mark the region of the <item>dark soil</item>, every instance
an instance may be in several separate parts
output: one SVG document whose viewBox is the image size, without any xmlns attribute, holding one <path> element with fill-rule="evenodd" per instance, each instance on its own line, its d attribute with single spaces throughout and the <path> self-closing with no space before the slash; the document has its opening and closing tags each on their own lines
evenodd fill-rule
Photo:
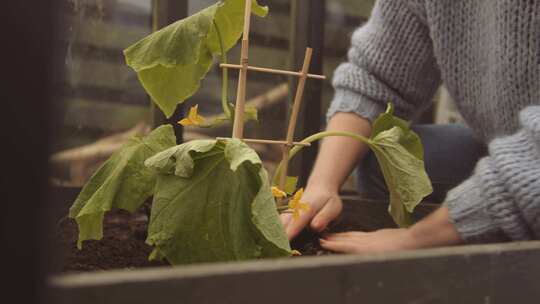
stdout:
<svg viewBox="0 0 540 304">
<path fill-rule="evenodd" d="M 344 208 L 342 213 L 338 219 L 329 225 L 326 230 L 319 234 L 307 229 L 294 239 L 290 246 L 306 256 L 336 254 L 321 248 L 319 241 L 320 237 L 327 233 L 333 233 L 351 231 L 358 231 L 369 232 L 384 228 L 394 228 L 396 227 L 391 218 L 386 211 L 387 205 L 381 202 L 368 200 L 344 200 Z"/>
<path fill-rule="evenodd" d="M 87 241 L 83 243 L 83 249 L 79 251 L 76 247 L 77 243 L 78 231 L 76 223 L 70 219 L 62 220 L 59 226 L 59 231 L 56 237 L 56 241 L 63 252 L 64 256 L 64 260 L 60 271 L 65 272 L 93 271 L 100 270 L 139 268 L 166 265 L 164 262 L 148 261 L 148 256 L 153 248 L 145 244 L 146 233 L 147 229 L 147 216 L 142 213 L 131 214 L 125 211 L 118 210 L 109 213 L 104 220 L 104 236 L 102 240 L 98 241 Z"/>
<path fill-rule="evenodd" d="M 77 248 L 78 229 L 76 224 L 72 219 L 66 218 L 61 221 L 58 226 L 59 230 L 55 240 L 63 254 L 63 262 L 58 271 L 65 272 L 77 272 L 120 269 L 128 269 L 167 265 L 165 262 L 147 261 L 152 248 L 145 243 L 147 227 L 147 216 L 141 213 L 133 214 L 120 210 L 116 210 L 106 215 L 104 222 L 104 238 L 99 241 L 84 241 L 82 251 Z M 291 245 L 303 255 L 315 255 L 332 254 L 321 248 L 318 242 L 318 235 L 306 229 Z M 330 233 L 362 228 L 344 218 L 328 229 Z"/>
<path fill-rule="evenodd" d="M 126 269 L 168 265 L 164 262 L 148 261 L 148 256 L 153 248 L 145 244 L 148 219 L 146 211 L 149 207 L 148 202 L 141 211 L 133 214 L 120 210 L 116 210 L 106 215 L 104 222 L 104 238 L 99 241 L 85 241 L 82 250 L 78 250 L 76 246 L 78 231 L 76 223 L 71 219 L 65 218 L 59 221 L 57 234 L 54 241 L 64 254 L 63 264 L 55 268 L 61 272 L 74 272 L 119 269 Z M 344 199 L 344 209 L 341 216 L 322 233 L 352 231 L 373 231 L 378 229 L 396 227 L 387 212 L 387 204 L 371 200 L 354 198 L 356 199 Z M 308 256 L 333 254 L 321 248 L 319 241 L 320 235 L 306 229 L 292 243 L 292 248 L 297 250 L 303 255 Z M 67 197 L 64 190 L 58 199 L 70 203 L 65 205 L 61 214 L 65 215 L 78 190 L 74 189 Z M 417 209 L 416 219 L 421 218 L 433 210 L 434 205 L 420 205 Z"/>
</svg>

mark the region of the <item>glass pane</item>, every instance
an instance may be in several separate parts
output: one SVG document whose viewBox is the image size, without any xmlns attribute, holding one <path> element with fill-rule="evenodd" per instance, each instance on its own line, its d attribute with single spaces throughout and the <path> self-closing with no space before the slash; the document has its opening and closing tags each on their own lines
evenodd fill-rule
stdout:
<svg viewBox="0 0 540 304">
<path fill-rule="evenodd" d="M 57 102 L 62 110 L 59 126 L 59 139 L 54 146 L 55 154 L 52 159 L 53 179 L 56 183 L 74 186 L 82 186 L 102 163 L 107 158 L 131 135 L 142 134 L 147 131 L 149 114 L 149 99 L 139 83 L 136 74 L 125 65 L 122 50 L 128 46 L 151 32 L 151 6 L 149 0 L 113 0 L 81 1 L 66 1 L 60 14 L 63 34 L 58 40 L 58 49 L 64 59 L 61 66 L 57 67 L 61 76 L 57 84 Z"/>
</svg>

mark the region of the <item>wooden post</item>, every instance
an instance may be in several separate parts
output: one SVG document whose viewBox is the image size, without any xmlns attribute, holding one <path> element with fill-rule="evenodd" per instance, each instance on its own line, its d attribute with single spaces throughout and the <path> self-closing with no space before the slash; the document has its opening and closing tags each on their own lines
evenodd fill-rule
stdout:
<svg viewBox="0 0 540 304">
<path fill-rule="evenodd" d="M 311 48 L 307 48 L 305 54 L 304 61 L 301 73 L 299 79 L 295 97 L 288 127 L 286 140 L 287 144 L 283 146 L 282 153 L 282 169 L 280 178 L 279 183 L 279 187 L 281 190 L 285 189 L 286 180 L 287 176 L 289 159 L 288 155 L 293 144 L 295 130 L 297 122 L 298 116 L 301 106 L 304 91 L 313 51 Z"/>
<path fill-rule="evenodd" d="M 301 72 L 299 72 L 283 70 L 268 68 L 260 67 L 249 66 L 247 67 L 248 71 L 254 71 L 273 74 L 292 76 L 297 76 L 297 77 L 301 76 Z M 220 64 L 220 67 L 223 68 L 242 69 L 242 65 L 228 64 Z M 324 80 L 327 78 L 323 75 L 307 74 L 307 78 L 311 78 L 315 79 Z"/>
<path fill-rule="evenodd" d="M 232 138 L 243 138 L 244 116 L 245 109 L 246 89 L 249 55 L 249 38 L 251 15 L 251 8 L 252 0 L 246 0 L 245 5 L 244 28 L 241 49 L 241 62 L 242 68 L 240 69 L 236 103 L 235 108 L 235 113 L 233 125 L 233 131 Z"/>
<path fill-rule="evenodd" d="M 275 140 L 255 139 L 250 139 L 242 138 L 241 140 L 246 143 L 270 144 L 273 145 L 288 145 L 288 141 Z M 312 145 L 309 143 L 296 142 L 292 142 L 291 145 L 295 146 L 299 146 L 308 147 Z M 230 138 L 220 137 L 216 137 L 216 140 L 227 140 Z"/>
</svg>

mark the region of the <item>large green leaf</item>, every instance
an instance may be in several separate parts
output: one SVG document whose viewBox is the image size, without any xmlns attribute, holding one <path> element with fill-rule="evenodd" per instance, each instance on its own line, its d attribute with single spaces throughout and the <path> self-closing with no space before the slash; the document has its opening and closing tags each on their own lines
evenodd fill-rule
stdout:
<svg viewBox="0 0 540 304">
<path fill-rule="evenodd" d="M 423 161 L 424 153 L 423 146 L 420 139 L 418 135 L 410 129 L 410 123 L 395 116 L 394 115 L 394 106 L 389 102 L 386 112 L 381 114 L 375 121 L 373 124 L 372 129 L 371 139 L 375 138 L 379 134 L 384 131 L 390 130 L 392 128 L 397 126 L 402 129 L 403 135 L 399 139 L 399 143 L 408 151 L 416 157 Z"/>
<path fill-rule="evenodd" d="M 123 147 L 109 158 L 90 179 L 83 189 L 70 209 L 69 216 L 75 219 L 79 227 L 79 234 L 78 247 L 81 248 L 84 240 L 94 239 L 99 240 L 103 237 L 102 226 L 104 214 L 114 208 L 118 208 L 133 212 L 152 194 L 156 179 L 156 173 L 144 166 L 144 161 L 157 153 L 175 145 L 175 136 L 172 126 L 163 126 L 153 131 L 145 138 L 133 138 Z"/>
<path fill-rule="evenodd" d="M 171 148 L 147 160 L 145 164 L 159 172 L 148 234 L 147 243 L 156 247 L 153 256 L 166 258 L 170 263 L 175 264 L 253 259 L 263 257 L 290 256 L 290 246 L 276 210 L 275 202 L 271 194 L 267 175 L 256 152 L 238 140 L 217 141 L 211 140 L 197 140 Z"/>
<path fill-rule="evenodd" d="M 235 0 L 233 1 L 229 0 L 222 2 L 216 15 L 214 21 L 218 28 L 222 38 L 225 51 L 231 49 L 238 41 L 243 31 L 244 19 L 245 0 Z M 219 40 L 219 36 L 214 26 L 211 28 L 208 38 L 208 46 L 213 54 L 221 54 L 221 49 Z M 260 6 L 256 1 L 252 1 L 252 13 L 260 17 L 266 17 L 268 13 L 268 8 Z"/>
<path fill-rule="evenodd" d="M 176 22 L 146 37 L 125 50 L 126 63 L 136 71 L 142 85 L 162 111 L 169 117 L 174 113 L 177 104 L 182 103 L 199 89 L 201 80 L 206 76 L 213 62 L 213 56 L 221 53 L 220 42 L 214 24 L 219 27 L 219 32 L 224 44 L 224 50 L 228 51 L 237 42 L 241 35 L 244 20 L 243 15 L 245 4 L 245 0 L 223 0 L 185 19 Z M 261 6 L 254 0 L 253 5 L 253 13 L 264 17 L 267 12 L 267 8 Z"/>
<path fill-rule="evenodd" d="M 390 194 L 390 202 L 389 211 L 396 223 L 403 228 L 412 225 L 412 212 L 425 196 L 429 195 L 433 190 L 428 176 L 425 170 L 423 160 L 413 154 L 401 144 L 402 140 L 407 137 L 406 132 L 413 132 L 409 130 L 403 130 L 400 126 L 395 126 L 388 130 L 379 132 L 374 138 L 370 140 L 370 146 L 376 157 L 380 166 Z M 417 152 L 418 148 L 412 150 Z"/>
</svg>

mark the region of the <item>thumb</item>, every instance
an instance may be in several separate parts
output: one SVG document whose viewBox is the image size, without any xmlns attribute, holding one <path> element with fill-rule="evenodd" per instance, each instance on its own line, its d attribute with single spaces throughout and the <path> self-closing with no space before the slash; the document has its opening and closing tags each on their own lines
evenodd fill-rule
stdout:
<svg viewBox="0 0 540 304">
<path fill-rule="evenodd" d="M 288 218 L 282 219 L 282 223 L 283 222 L 287 221 L 288 222 L 285 228 L 286 228 L 286 232 L 289 239 L 290 240 L 291 240 L 299 234 L 310 221 L 313 217 L 315 210 L 311 210 L 310 211 L 302 213 L 301 213 L 299 218 L 293 218 L 291 214 L 287 214 Z M 313 209 L 313 205 L 312 208 Z"/>
<path fill-rule="evenodd" d="M 285 229 L 287 229 L 288 226 L 292 220 L 292 214 L 288 213 L 282 213 L 284 214 L 280 214 L 280 219 L 282 224 Z"/>
<path fill-rule="evenodd" d="M 316 215 L 311 222 L 310 226 L 313 231 L 319 232 L 323 231 L 328 225 L 332 221 L 340 215 L 342 210 L 342 203 L 340 199 L 334 196 Z"/>
</svg>

